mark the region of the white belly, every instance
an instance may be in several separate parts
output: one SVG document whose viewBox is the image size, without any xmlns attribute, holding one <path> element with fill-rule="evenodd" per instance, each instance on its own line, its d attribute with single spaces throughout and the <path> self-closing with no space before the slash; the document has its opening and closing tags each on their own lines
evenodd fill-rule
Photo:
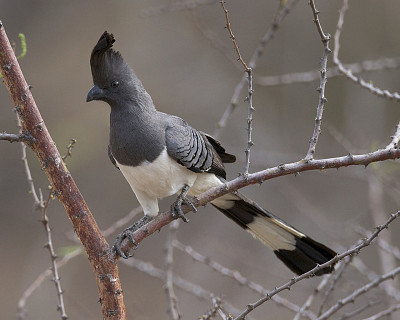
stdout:
<svg viewBox="0 0 400 320">
<path fill-rule="evenodd" d="M 188 194 L 194 196 L 203 192 L 210 188 L 222 184 L 214 174 L 204 173 L 196 173 L 179 164 L 167 154 L 167 150 L 163 150 L 159 157 L 152 162 L 144 162 L 139 166 L 133 167 L 120 164 L 116 161 L 117 165 L 130 185 L 136 196 L 146 215 L 155 216 L 158 214 L 158 199 L 180 193 L 185 184 L 191 187 Z"/>
</svg>

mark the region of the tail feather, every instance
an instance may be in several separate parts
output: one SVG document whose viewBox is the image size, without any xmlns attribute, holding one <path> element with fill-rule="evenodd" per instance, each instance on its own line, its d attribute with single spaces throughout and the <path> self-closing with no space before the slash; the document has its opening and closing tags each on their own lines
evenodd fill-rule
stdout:
<svg viewBox="0 0 400 320">
<path fill-rule="evenodd" d="M 313 269 L 318 264 L 322 264 L 332 259 L 337 254 L 333 250 L 307 236 L 294 228 L 285 222 L 267 211 L 254 202 L 240 194 L 236 193 L 222 197 L 213 201 L 212 204 L 220 211 L 273 250 L 276 256 L 291 270 L 298 275 Z M 330 273 L 335 269 L 333 265 L 316 272 L 316 275 L 320 275 Z"/>
</svg>

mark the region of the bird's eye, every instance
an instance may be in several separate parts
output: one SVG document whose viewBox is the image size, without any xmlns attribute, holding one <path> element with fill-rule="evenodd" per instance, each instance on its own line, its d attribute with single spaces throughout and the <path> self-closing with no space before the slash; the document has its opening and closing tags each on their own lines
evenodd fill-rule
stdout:
<svg viewBox="0 0 400 320">
<path fill-rule="evenodd" d="M 119 83 L 119 82 L 115 80 L 116 81 L 112 81 L 111 86 L 113 88 L 114 88 L 118 87 Z"/>
</svg>

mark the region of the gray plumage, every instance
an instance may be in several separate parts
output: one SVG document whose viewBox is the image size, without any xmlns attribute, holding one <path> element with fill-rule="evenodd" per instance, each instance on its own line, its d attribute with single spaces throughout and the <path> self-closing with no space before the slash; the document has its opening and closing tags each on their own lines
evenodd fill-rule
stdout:
<svg viewBox="0 0 400 320">
<path fill-rule="evenodd" d="M 148 218 L 140 221 L 147 221 L 159 213 L 158 199 L 181 193 L 174 206 L 179 212 L 181 202 L 190 203 L 185 199 L 186 195 L 195 196 L 213 187 L 222 185 L 226 176 L 224 163 L 231 163 L 236 160 L 235 156 L 227 153 L 220 143 L 209 135 L 193 128 L 180 118 L 157 111 L 151 98 L 133 71 L 123 59 L 120 53 L 113 50 L 114 36 L 105 31 L 91 53 L 91 67 L 94 85 L 88 94 L 87 101 L 98 100 L 106 102 L 111 106 L 110 123 L 110 139 L 108 153 L 111 161 L 122 173 L 130 185 Z M 298 274 L 308 271 L 317 265 L 325 262 L 336 256 L 334 251 L 308 237 L 237 192 L 225 195 L 211 202 L 213 206 L 272 249 L 277 256 L 293 271 Z M 117 238 L 116 247 L 119 255 L 126 257 L 118 248 L 120 241 L 142 223 L 131 226 Z M 328 273 L 334 270 L 332 266 L 321 270 L 318 274 Z"/>
</svg>

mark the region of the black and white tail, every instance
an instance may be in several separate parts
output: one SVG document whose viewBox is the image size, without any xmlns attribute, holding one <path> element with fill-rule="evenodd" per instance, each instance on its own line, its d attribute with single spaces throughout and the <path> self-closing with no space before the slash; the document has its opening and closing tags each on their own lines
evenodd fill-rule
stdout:
<svg viewBox="0 0 400 320">
<path fill-rule="evenodd" d="M 239 193 L 225 195 L 213 201 L 212 204 L 220 211 L 273 250 L 275 254 L 290 270 L 299 275 L 304 273 L 312 269 L 318 264 L 322 264 L 330 260 L 336 256 L 336 252 L 322 244 L 312 239 L 262 208 L 257 204 Z M 317 272 L 316 275 L 320 275 L 330 273 L 334 270 L 334 266 L 332 265 Z"/>
</svg>

